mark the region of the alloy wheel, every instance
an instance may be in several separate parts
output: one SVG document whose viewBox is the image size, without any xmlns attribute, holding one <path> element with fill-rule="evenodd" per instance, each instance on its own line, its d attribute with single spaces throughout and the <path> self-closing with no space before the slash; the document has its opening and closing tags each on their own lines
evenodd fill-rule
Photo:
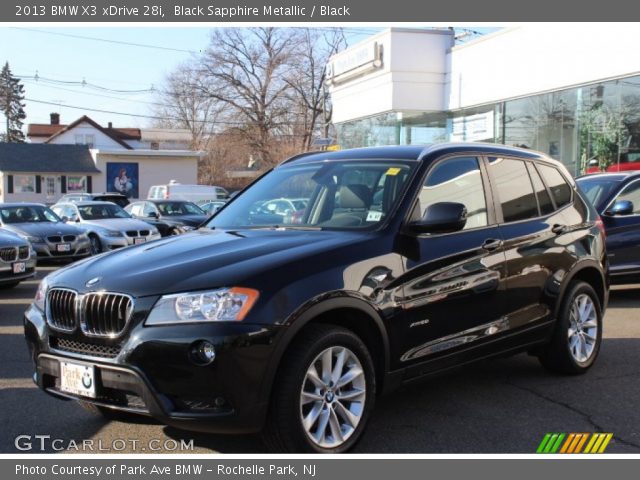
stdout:
<svg viewBox="0 0 640 480">
<path fill-rule="evenodd" d="M 568 335 L 569 349 L 575 361 L 581 364 L 586 362 L 590 359 L 594 352 L 596 345 L 598 333 L 598 318 L 595 304 L 589 295 L 583 293 L 576 296 L 571 306 L 570 313 Z"/>
<path fill-rule="evenodd" d="M 100 240 L 95 236 L 91 236 L 90 239 L 91 252 L 95 255 L 100 253 L 101 251 L 101 247 Z"/>
<path fill-rule="evenodd" d="M 339 447 L 354 433 L 362 418 L 366 397 L 366 386 L 365 373 L 361 363 L 355 354 L 346 347 L 332 346 L 322 351 L 309 366 L 305 375 L 300 395 L 300 412 L 302 425 L 309 439 L 319 447 L 328 449 Z"/>
</svg>

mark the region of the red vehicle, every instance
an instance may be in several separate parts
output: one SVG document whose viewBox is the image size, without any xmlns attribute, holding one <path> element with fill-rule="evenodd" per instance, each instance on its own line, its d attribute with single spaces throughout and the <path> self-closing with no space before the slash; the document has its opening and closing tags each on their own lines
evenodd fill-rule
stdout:
<svg viewBox="0 0 640 480">
<path fill-rule="evenodd" d="M 616 172 L 640 170 L 640 151 L 630 152 L 621 154 L 619 162 L 613 164 L 606 168 L 606 172 Z M 598 159 L 592 159 L 589 163 L 585 173 L 589 174 L 596 173 L 600 173 L 601 171 L 598 165 Z"/>
</svg>

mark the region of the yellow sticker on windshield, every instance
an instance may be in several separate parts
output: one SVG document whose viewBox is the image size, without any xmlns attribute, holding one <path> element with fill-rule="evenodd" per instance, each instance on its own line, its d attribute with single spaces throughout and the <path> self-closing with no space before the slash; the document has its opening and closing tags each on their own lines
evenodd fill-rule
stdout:
<svg viewBox="0 0 640 480">
<path fill-rule="evenodd" d="M 401 168 L 396 167 L 392 167 L 387 170 L 386 175 L 390 176 L 394 176 L 398 174 L 401 170 Z"/>
</svg>

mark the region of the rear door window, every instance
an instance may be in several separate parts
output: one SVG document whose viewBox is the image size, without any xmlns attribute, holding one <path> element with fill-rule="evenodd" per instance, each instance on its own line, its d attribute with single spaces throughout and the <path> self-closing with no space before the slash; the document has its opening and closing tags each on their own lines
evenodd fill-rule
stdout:
<svg viewBox="0 0 640 480">
<path fill-rule="evenodd" d="M 489 158 L 490 171 L 495 184 L 495 188 L 502 210 L 504 222 L 511 222 L 529 219 L 539 216 L 538 206 L 532 183 L 524 161 L 511 159 L 497 158 Z"/>
</svg>

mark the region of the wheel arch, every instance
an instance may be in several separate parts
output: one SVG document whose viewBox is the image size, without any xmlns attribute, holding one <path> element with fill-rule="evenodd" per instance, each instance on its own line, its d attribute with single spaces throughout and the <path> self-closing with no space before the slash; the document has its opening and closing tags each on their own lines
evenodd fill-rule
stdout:
<svg viewBox="0 0 640 480">
<path fill-rule="evenodd" d="M 608 300 L 608 281 L 596 261 L 586 260 L 577 265 L 567 276 L 564 280 L 561 287 L 560 294 L 556 303 L 554 311 L 554 318 L 556 318 L 560 309 L 569 286 L 575 281 L 583 281 L 593 287 L 597 295 L 600 303 L 600 307 L 603 313 L 606 308 Z"/>
<path fill-rule="evenodd" d="M 315 299 L 299 309 L 287 319 L 286 326 L 267 368 L 262 390 L 263 398 L 271 398 L 272 390 L 281 363 L 288 349 L 306 326 L 318 323 L 343 327 L 358 335 L 368 348 L 374 363 L 376 374 L 377 391 L 381 392 L 390 361 L 389 341 L 384 323 L 378 311 L 365 300 L 342 293 L 338 295 L 334 294 Z"/>
</svg>

